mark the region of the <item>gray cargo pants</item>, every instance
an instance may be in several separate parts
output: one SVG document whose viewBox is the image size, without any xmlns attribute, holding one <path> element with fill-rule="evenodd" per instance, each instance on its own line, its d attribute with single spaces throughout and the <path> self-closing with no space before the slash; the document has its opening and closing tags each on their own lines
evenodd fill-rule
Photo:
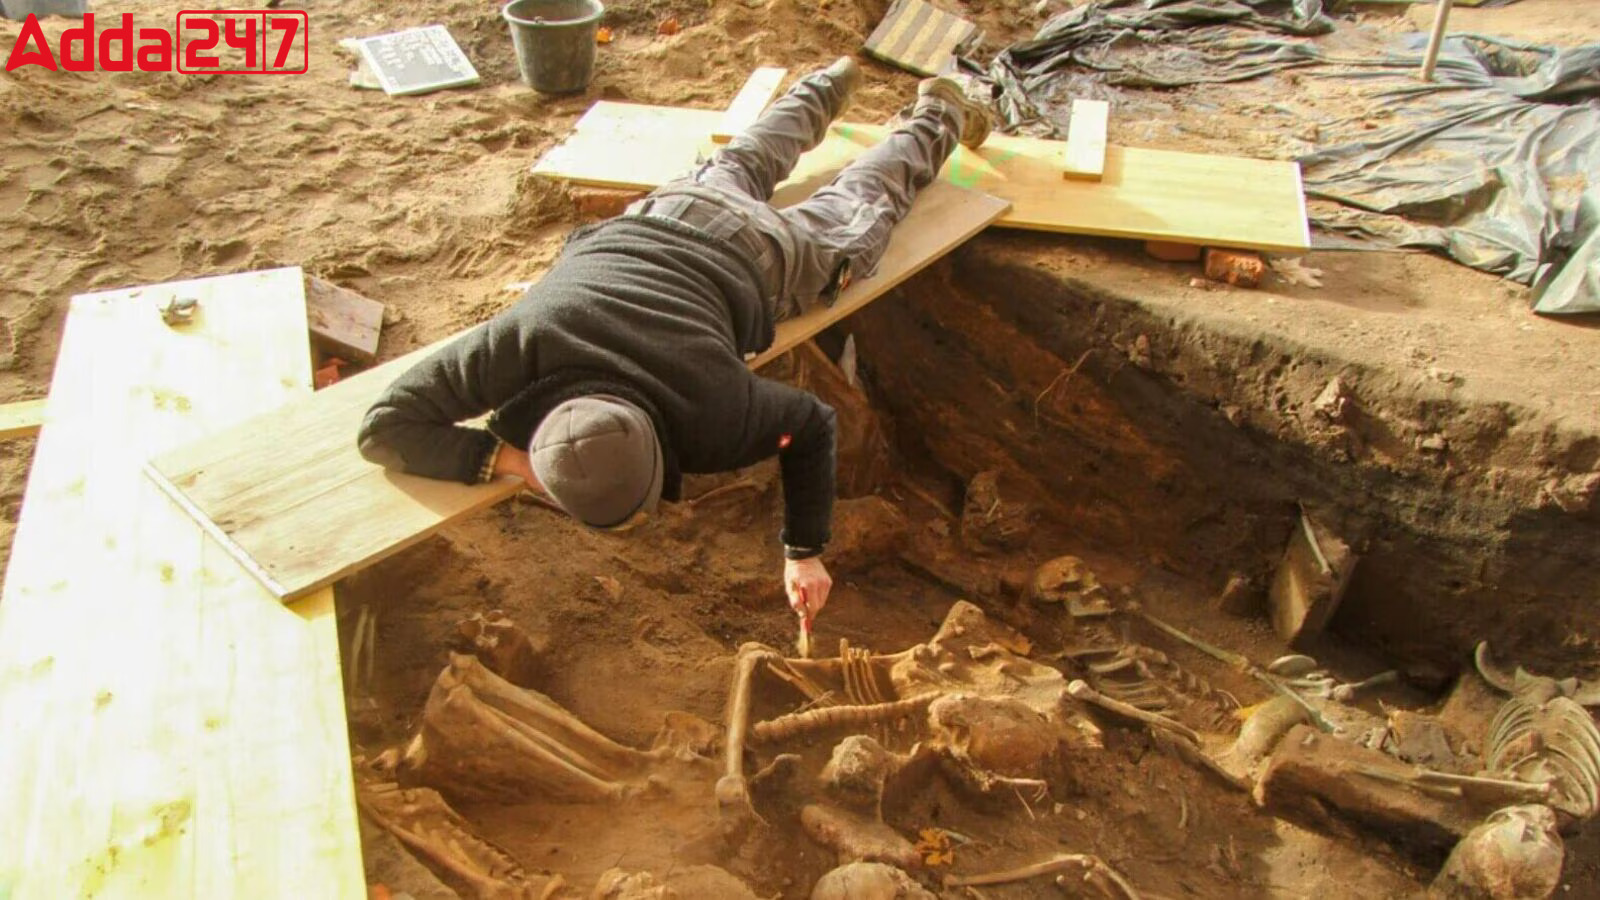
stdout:
<svg viewBox="0 0 1600 900">
<path fill-rule="evenodd" d="M 826 72 L 818 71 L 800 80 L 750 127 L 689 174 L 667 184 L 630 206 L 623 214 L 669 218 L 739 247 L 765 277 L 764 296 L 775 321 L 790 318 L 814 306 L 826 289 L 837 288 L 843 276 L 866 277 L 873 273 L 888 244 L 891 230 L 907 214 L 918 191 L 930 184 L 957 144 L 962 125 L 961 111 L 935 98 L 920 98 L 910 119 L 843 169 L 832 182 L 795 206 L 775 210 L 769 203 L 776 185 L 788 177 L 800 156 L 820 143 L 844 102 Z"/>
</svg>

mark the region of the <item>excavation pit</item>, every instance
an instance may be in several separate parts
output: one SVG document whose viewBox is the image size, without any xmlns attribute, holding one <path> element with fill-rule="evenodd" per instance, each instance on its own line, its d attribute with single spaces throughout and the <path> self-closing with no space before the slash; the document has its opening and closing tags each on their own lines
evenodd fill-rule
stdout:
<svg viewBox="0 0 1600 900">
<path fill-rule="evenodd" d="M 1496 397 L 1492 374 L 1439 364 L 1471 333 L 1450 334 L 1414 371 L 1395 371 L 1358 341 L 1334 341 L 1294 319 L 1337 314 L 1381 331 L 1394 309 L 1270 291 L 1150 290 L 1151 279 L 1183 280 L 1182 265 L 1151 267 L 1128 245 L 1095 241 L 1062 255 L 1048 238 L 989 232 L 888 296 L 768 372 L 818 391 L 841 411 L 841 493 L 830 556 L 837 587 L 816 631 L 817 661 L 905 653 L 930 641 L 960 599 L 1021 636 L 1020 659 L 1093 684 L 1098 694 L 1147 698 L 1120 676 L 1136 657 L 1169 692 L 1169 716 L 1221 754 L 1236 738 L 1241 712 L 1273 698 L 1260 682 L 1163 631 L 1151 619 L 1262 665 L 1291 651 L 1267 619 L 1268 585 L 1303 514 L 1349 544 L 1360 560 L 1326 632 L 1303 646 L 1340 683 L 1398 671 L 1351 702 L 1365 716 L 1390 706 L 1433 715 L 1472 678 L 1471 647 L 1491 637 L 1496 656 L 1542 673 L 1582 675 L 1595 635 L 1585 604 L 1596 588 L 1582 552 L 1597 536 L 1581 487 L 1598 445 L 1580 426 Z M 679 896 L 810 896 L 812 885 L 850 858 L 895 861 L 935 892 L 946 876 L 1004 871 L 1070 853 L 1092 854 L 1139 889 L 1162 896 L 1402 895 L 1427 885 L 1448 849 L 1330 811 L 1276 815 L 1136 721 L 1084 705 L 1101 745 L 1064 740 L 985 792 L 940 760 L 906 756 L 936 737 L 922 708 L 874 725 L 826 727 L 801 739 L 749 739 L 741 767 L 755 823 L 719 808 L 731 685 L 739 646 L 753 642 L 792 658 L 795 632 L 778 587 L 781 490 L 774 465 L 689 481 L 685 501 L 627 537 L 589 535 L 538 504 L 514 499 L 348 581 L 341 603 L 378 610 L 375 702 L 353 721 L 359 782 L 391 778 L 374 760 L 411 739 L 450 650 L 468 650 L 457 622 L 495 609 L 531 636 L 520 680 L 629 752 L 659 747 L 663 724 L 698 722 L 701 760 L 652 789 L 597 803 L 439 789 L 464 822 L 536 878 L 560 877 L 575 897 L 604 882 L 616 897 L 663 887 Z M 750 722 L 767 722 L 829 706 L 775 678 L 753 679 Z M 1565 884 L 1596 885 L 1591 835 L 1568 836 Z M 839 752 L 847 761 L 883 752 L 902 764 L 840 787 Z M 995 896 L 1061 896 L 1052 874 L 983 889 Z M 976 728 L 1024 742 L 1015 712 Z M 901 701 L 884 669 L 861 702 Z M 1113 883 L 1095 875 L 1081 896 L 1115 896 Z"/>
</svg>

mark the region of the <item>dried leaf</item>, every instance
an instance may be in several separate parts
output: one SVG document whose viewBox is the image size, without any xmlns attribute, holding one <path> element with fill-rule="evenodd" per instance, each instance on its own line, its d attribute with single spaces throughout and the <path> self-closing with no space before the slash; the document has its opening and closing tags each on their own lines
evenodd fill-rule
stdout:
<svg viewBox="0 0 1600 900">
<path fill-rule="evenodd" d="M 1306 266 L 1299 258 L 1277 258 L 1270 260 L 1271 267 L 1278 276 L 1289 284 L 1319 289 L 1322 285 L 1321 279 L 1324 274 L 1322 270 Z"/>
<path fill-rule="evenodd" d="M 659 24 L 658 29 L 658 34 L 665 36 L 670 36 L 679 33 L 681 29 L 680 23 L 676 17 L 668 17 Z"/>
<path fill-rule="evenodd" d="M 596 42 L 603 45 L 611 43 L 614 38 L 612 29 L 608 27 L 602 26 L 597 29 L 596 36 Z"/>
<path fill-rule="evenodd" d="M 948 865 L 952 863 L 954 858 L 949 835 L 940 828 L 922 828 L 919 832 L 920 839 L 914 848 L 923 859 L 926 865 L 933 866 Z"/>
</svg>

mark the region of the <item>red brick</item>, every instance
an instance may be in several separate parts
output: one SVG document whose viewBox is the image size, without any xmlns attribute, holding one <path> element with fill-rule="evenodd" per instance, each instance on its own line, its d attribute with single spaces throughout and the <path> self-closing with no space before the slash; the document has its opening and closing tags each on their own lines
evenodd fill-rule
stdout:
<svg viewBox="0 0 1600 900">
<path fill-rule="evenodd" d="M 628 205 L 644 196 L 642 192 L 628 190 L 585 187 L 571 187 L 569 194 L 579 217 L 588 220 L 594 220 L 610 218 L 621 214 Z"/>
<path fill-rule="evenodd" d="M 1259 254 L 1249 251 L 1242 251 L 1213 248 L 1207 248 L 1205 252 L 1205 274 L 1207 278 L 1236 286 L 1252 288 L 1258 286 L 1265 271 L 1265 263 Z"/>
<path fill-rule="evenodd" d="M 1145 242 L 1144 249 L 1147 254 L 1159 260 L 1178 262 L 1190 262 L 1200 260 L 1202 253 L 1201 245 L 1177 242 L 1151 240 Z"/>
</svg>

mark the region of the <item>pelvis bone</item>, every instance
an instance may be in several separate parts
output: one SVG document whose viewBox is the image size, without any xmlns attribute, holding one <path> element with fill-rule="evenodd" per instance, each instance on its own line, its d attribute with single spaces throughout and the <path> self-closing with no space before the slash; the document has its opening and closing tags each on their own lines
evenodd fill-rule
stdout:
<svg viewBox="0 0 1600 900">
<path fill-rule="evenodd" d="M 452 653 L 450 664 L 441 674 L 426 703 L 421 730 L 408 747 L 400 763 L 401 773 L 458 797 L 505 802 L 520 797 L 573 801 L 614 801 L 660 786 L 692 770 L 708 774 L 711 763 L 694 751 L 701 737 L 679 735 L 670 724 L 652 751 L 642 751 L 623 746 L 597 732 L 543 694 L 509 684 L 471 656 Z"/>
</svg>

